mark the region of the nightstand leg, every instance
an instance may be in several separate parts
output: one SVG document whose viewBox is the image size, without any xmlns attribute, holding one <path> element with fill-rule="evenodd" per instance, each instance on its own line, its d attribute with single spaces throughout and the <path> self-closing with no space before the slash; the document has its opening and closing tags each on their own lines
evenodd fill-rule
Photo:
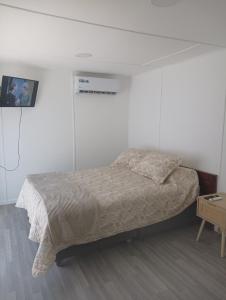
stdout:
<svg viewBox="0 0 226 300">
<path fill-rule="evenodd" d="M 205 224 L 205 220 L 202 220 L 202 222 L 200 226 L 196 240 L 197 241 L 199 241 L 201 235 Z"/>
<path fill-rule="evenodd" d="M 221 257 L 223 258 L 224 257 L 225 249 L 225 233 L 223 230 L 222 232 L 221 235 L 222 233 L 221 244 Z"/>
</svg>

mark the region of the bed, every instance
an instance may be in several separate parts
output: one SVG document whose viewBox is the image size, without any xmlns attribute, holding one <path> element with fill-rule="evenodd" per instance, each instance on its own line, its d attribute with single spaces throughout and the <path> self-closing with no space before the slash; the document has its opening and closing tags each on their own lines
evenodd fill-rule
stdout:
<svg viewBox="0 0 226 300">
<path fill-rule="evenodd" d="M 46 272 L 53 263 L 58 255 L 72 246 L 87 244 L 123 233 L 146 227 L 169 219 L 181 213 L 194 202 L 199 192 L 199 183 L 197 171 L 179 166 L 168 176 L 164 184 L 158 184 L 149 178 L 136 173 L 126 166 L 116 165 L 76 172 L 62 173 L 52 173 L 31 175 L 26 178 L 18 199 L 16 206 L 27 210 L 30 224 L 29 239 L 40 244 L 34 260 L 32 275 L 35 277 Z"/>
</svg>

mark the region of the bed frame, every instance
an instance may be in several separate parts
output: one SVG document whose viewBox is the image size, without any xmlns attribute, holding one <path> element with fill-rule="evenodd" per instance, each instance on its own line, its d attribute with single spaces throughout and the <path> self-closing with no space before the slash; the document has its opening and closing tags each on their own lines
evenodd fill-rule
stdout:
<svg viewBox="0 0 226 300">
<path fill-rule="evenodd" d="M 66 258 L 69 258 L 85 252 L 90 252 L 101 248 L 108 247 L 120 242 L 129 241 L 133 239 L 137 239 L 142 238 L 147 235 L 152 235 L 161 232 L 169 230 L 194 223 L 198 221 L 198 219 L 196 216 L 196 202 L 195 202 L 180 214 L 174 217 L 164 221 L 141 228 L 126 232 L 110 237 L 86 244 L 72 246 L 61 251 L 57 253 L 56 258 L 56 263 L 59 267 L 64 265 L 63 262 Z M 209 194 L 216 193 L 217 189 L 217 175 L 212 174 L 196 170 L 199 178 L 200 195 L 205 195 Z"/>
</svg>

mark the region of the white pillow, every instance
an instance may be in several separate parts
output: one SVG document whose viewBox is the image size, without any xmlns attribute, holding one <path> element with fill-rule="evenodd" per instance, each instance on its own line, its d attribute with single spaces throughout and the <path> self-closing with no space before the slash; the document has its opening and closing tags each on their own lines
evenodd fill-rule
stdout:
<svg viewBox="0 0 226 300">
<path fill-rule="evenodd" d="M 181 165 L 182 161 L 179 157 L 174 156 L 166 154 L 155 152 L 153 152 L 148 154 L 136 164 L 131 168 L 132 171 L 138 174 L 142 175 L 151 179 L 156 183 L 158 184 L 162 184 L 173 171 Z"/>
<path fill-rule="evenodd" d="M 131 167 L 129 168 L 133 167 L 135 162 L 136 162 L 136 164 L 140 162 L 142 158 L 146 155 L 147 151 L 142 149 L 139 149 L 131 148 L 121 153 L 117 158 L 111 165 L 112 166 L 118 166 Z M 130 165 L 131 163 L 131 166 Z"/>
</svg>

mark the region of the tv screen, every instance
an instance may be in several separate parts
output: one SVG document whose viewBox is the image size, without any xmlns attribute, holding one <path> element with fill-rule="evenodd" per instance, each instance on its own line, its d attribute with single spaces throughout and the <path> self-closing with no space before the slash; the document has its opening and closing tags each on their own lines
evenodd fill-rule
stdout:
<svg viewBox="0 0 226 300">
<path fill-rule="evenodd" d="M 2 79 L 1 93 L 0 102 L 0 107 L 33 107 L 35 104 L 38 86 L 38 81 L 20 78 L 7 76 L 3 76 Z"/>
</svg>

